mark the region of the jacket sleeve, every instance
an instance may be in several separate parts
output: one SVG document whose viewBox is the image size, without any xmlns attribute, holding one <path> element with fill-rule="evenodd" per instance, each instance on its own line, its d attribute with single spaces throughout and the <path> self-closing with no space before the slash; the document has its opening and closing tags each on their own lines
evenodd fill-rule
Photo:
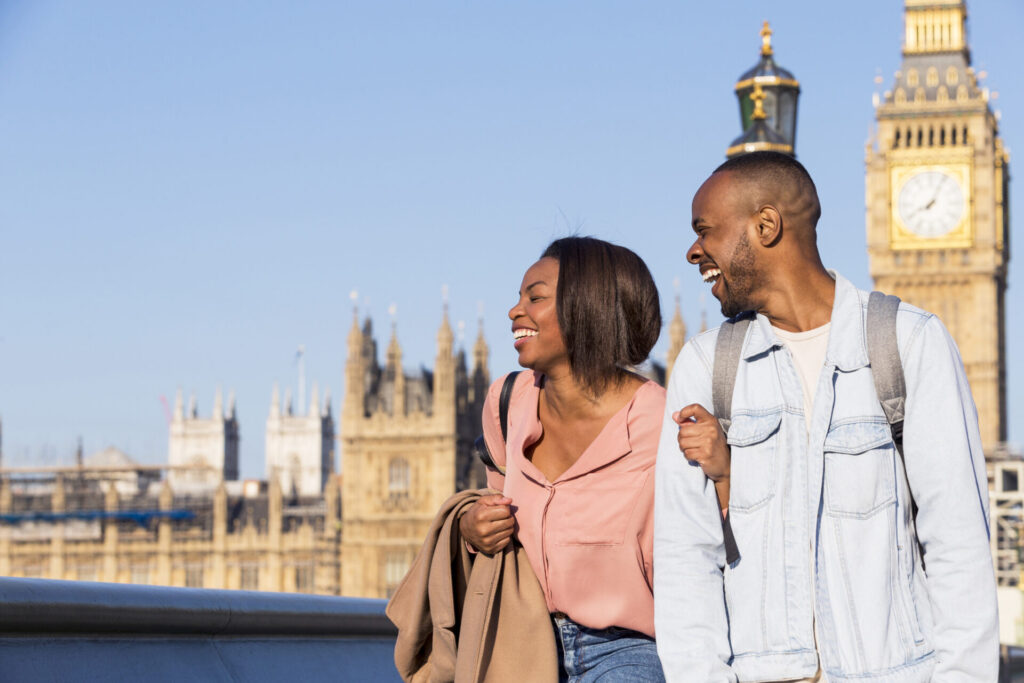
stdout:
<svg viewBox="0 0 1024 683">
<path fill-rule="evenodd" d="M 655 626 L 658 652 L 668 681 L 736 682 L 730 666 L 731 656 L 724 596 L 723 571 L 725 560 L 721 515 L 714 487 L 696 464 L 690 464 L 679 450 L 677 441 L 678 427 L 672 419 L 672 413 L 691 403 L 699 403 L 711 410 L 711 364 L 694 340 L 681 350 L 668 383 L 666 404 L 656 463 L 654 553 Z"/>
<path fill-rule="evenodd" d="M 933 681 L 996 681 L 999 651 L 996 588 L 989 543 L 990 533 L 987 478 L 975 407 L 958 350 L 942 323 L 930 314 L 917 322 L 901 352 L 907 387 L 904 435 L 905 460 L 910 489 L 919 509 L 917 519 L 918 536 L 925 553 L 926 577 L 933 618 L 937 661 Z"/>
</svg>

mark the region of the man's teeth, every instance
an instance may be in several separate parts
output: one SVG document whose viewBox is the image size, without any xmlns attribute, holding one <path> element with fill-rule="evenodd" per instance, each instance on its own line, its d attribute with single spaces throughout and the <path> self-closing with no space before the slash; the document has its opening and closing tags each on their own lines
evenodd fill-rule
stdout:
<svg viewBox="0 0 1024 683">
<path fill-rule="evenodd" d="M 520 328 L 513 331 L 513 335 L 515 339 L 520 339 L 526 337 L 530 337 L 535 336 L 538 334 L 536 330 L 533 330 L 524 328 Z"/>
<path fill-rule="evenodd" d="M 701 274 L 702 278 L 705 283 L 717 279 L 721 274 L 721 270 L 716 268 L 712 268 L 705 271 Z"/>
</svg>

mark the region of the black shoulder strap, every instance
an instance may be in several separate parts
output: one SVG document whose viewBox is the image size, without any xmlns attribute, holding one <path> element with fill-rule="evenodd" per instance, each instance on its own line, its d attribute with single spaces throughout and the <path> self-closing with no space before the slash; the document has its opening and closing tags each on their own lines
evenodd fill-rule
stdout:
<svg viewBox="0 0 1024 683">
<path fill-rule="evenodd" d="M 499 398 L 499 419 L 503 442 L 507 442 L 508 416 L 512 391 L 517 377 L 520 371 L 508 373 L 504 381 Z M 474 442 L 474 449 L 478 457 L 487 468 L 505 475 L 505 468 L 496 463 L 489 452 L 484 438 L 481 434 Z"/>
<path fill-rule="evenodd" d="M 499 417 L 503 441 L 507 441 L 508 415 L 512 391 L 517 377 L 520 371 L 516 371 L 508 374 L 503 384 L 499 400 Z"/>
<path fill-rule="evenodd" d="M 716 346 L 712 380 L 712 391 L 713 413 L 727 436 L 731 424 L 731 408 L 734 385 L 747 329 L 751 320 L 751 315 L 744 316 L 725 321 L 719 329 Z M 723 536 L 727 564 L 732 564 L 741 558 L 738 549 L 727 513 L 723 518 Z"/>
</svg>

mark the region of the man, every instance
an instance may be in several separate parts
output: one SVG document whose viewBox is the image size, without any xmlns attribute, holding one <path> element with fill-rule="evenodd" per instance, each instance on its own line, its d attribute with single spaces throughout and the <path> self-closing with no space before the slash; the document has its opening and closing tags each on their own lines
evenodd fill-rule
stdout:
<svg viewBox="0 0 1024 683">
<path fill-rule="evenodd" d="M 956 346 L 937 317 L 903 303 L 897 315 L 897 340 L 906 380 L 903 466 L 877 396 L 866 347 L 865 324 L 868 295 L 822 265 L 816 244 L 816 227 L 821 211 L 813 181 L 800 163 L 782 154 L 758 151 L 726 161 L 699 189 L 692 204 L 695 239 L 687 254 L 729 317 L 752 310 L 736 373 L 728 438 L 710 413 L 713 365 L 718 329 L 699 335 L 682 349 L 671 376 L 656 469 L 655 524 L 655 621 L 659 654 L 669 681 L 996 681 L 998 660 L 995 584 L 990 554 L 986 475 L 975 410 Z M 726 567 L 722 518 L 726 507 L 740 557 Z M 720 501 L 709 478 L 719 481 Z M 910 494 L 919 508 L 914 520 Z"/>
</svg>

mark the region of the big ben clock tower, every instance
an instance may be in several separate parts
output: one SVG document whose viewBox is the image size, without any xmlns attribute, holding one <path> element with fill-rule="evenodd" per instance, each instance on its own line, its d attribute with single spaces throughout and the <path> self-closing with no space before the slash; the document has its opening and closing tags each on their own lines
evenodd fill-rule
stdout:
<svg viewBox="0 0 1024 683">
<path fill-rule="evenodd" d="M 876 107 L 877 137 L 867 150 L 866 169 L 867 239 L 871 274 L 877 288 L 940 316 L 959 347 L 978 411 L 982 440 L 987 455 L 1006 438 L 1005 295 L 1009 247 L 1007 154 L 999 137 L 997 120 L 989 106 L 987 92 L 979 87 L 971 64 L 965 29 L 967 13 L 964 0 L 905 0 L 905 28 L 902 65 L 893 88 Z"/>
</svg>

